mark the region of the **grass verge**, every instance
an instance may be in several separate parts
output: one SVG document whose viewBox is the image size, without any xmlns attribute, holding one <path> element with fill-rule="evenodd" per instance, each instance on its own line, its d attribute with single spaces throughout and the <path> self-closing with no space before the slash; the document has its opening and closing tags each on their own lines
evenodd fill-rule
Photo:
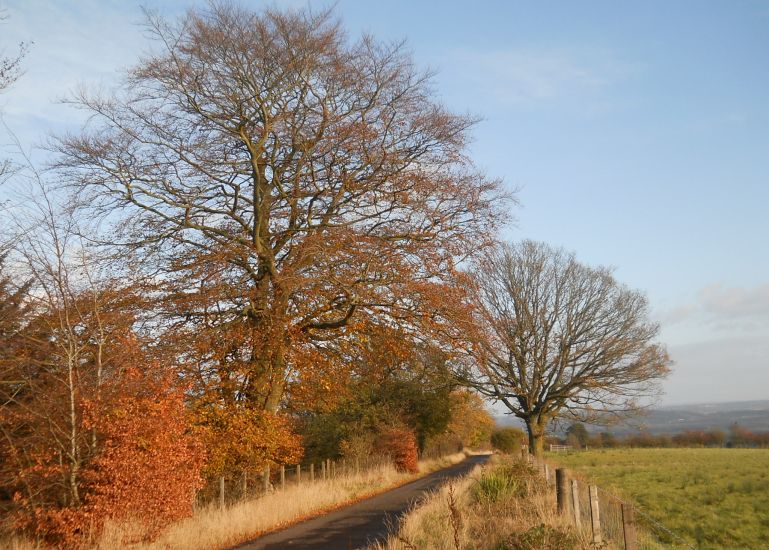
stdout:
<svg viewBox="0 0 769 550">
<path fill-rule="evenodd" d="M 372 545 L 370 550 L 456 550 L 470 548 L 481 550 L 554 550 L 587 549 L 593 548 L 586 534 L 574 529 L 568 520 L 557 515 L 554 496 L 536 470 L 523 462 L 510 458 L 493 457 L 489 464 L 477 467 L 464 478 L 446 485 L 423 501 L 406 515 L 385 543 Z"/>
<path fill-rule="evenodd" d="M 216 550 L 227 548 L 254 539 L 261 535 L 348 505 L 407 483 L 427 474 L 458 463 L 466 458 L 466 453 L 457 453 L 442 458 L 420 461 L 420 474 L 399 473 L 392 465 L 381 466 L 364 472 L 290 486 L 261 497 L 236 503 L 223 508 L 213 505 L 198 509 L 194 515 L 170 526 L 153 542 L 128 545 L 123 541 L 141 539 L 141 526 L 128 523 L 107 525 L 99 541 L 92 546 L 99 550 L 114 550 L 128 548 L 135 550 Z M 36 550 L 42 547 L 31 541 L 18 537 L 0 540 L 0 548 L 12 550 Z"/>
<path fill-rule="evenodd" d="M 111 550 L 126 548 L 134 550 L 219 550 L 253 539 L 263 534 L 344 506 L 411 481 L 429 473 L 460 462 L 466 458 L 466 453 L 459 453 L 439 459 L 420 461 L 420 474 L 401 473 L 389 465 L 328 480 L 322 480 L 287 486 L 285 490 L 279 490 L 257 498 L 236 503 L 223 508 L 213 505 L 197 510 L 193 516 L 171 525 L 153 542 L 129 545 L 125 545 L 124 540 L 139 539 L 136 535 L 141 533 L 141 527 L 127 523 L 108 525 L 99 541 L 92 546 L 99 550 Z M 0 547 L 15 550 L 33 550 L 41 547 L 34 543 L 20 538 L 2 540 Z"/>
</svg>

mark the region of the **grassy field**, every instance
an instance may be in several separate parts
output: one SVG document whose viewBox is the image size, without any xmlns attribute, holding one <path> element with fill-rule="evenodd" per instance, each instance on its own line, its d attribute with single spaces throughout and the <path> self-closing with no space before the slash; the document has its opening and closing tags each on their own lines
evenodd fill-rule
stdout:
<svg viewBox="0 0 769 550">
<path fill-rule="evenodd" d="M 710 549 L 732 548 L 769 549 L 769 450 L 761 449 L 611 449 L 548 456 L 551 461 L 568 468 L 607 489 L 614 489 L 617 494 L 635 500 L 640 509 L 698 547 Z"/>
</svg>

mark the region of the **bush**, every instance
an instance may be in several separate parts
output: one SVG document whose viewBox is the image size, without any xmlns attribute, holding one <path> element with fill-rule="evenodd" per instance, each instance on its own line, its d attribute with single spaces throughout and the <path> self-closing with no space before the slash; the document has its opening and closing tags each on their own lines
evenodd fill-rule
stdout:
<svg viewBox="0 0 769 550">
<path fill-rule="evenodd" d="M 494 503 L 505 497 L 510 495 L 521 496 L 522 491 L 522 487 L 517 480 L 512 477 L 509 472 L 502 469 L 498 469 L 493 471 L 484 473 L 472 488 L 472 494 L 475 501 L 482 503 Z"/>
<path fill-rule="evenodd" d="M 525 438 L 523 431 L 517 428 L 501 428 L 493 431 L 491 437 L 491 442 L 493 447 L 504 453 L 510 454 L 519 451 L 521 445 Z"/>
<path fill-rule="evenodd" d="M 78 488 L 81 501 L 76 505 L 68 502 L 38 501 L 20 492 L 16 493 L 15 528 L 59 548 L 79 548 L 87 545 L 88 537 L 97 538 L 108 520 L 136 522 L 140 527 L 136 539 L 124 540 L 125 544 L 153 539 L 164 527 L 181 518 L 191 515 L 195 491 L 202 483 L 200 474 L 204 461 L 204 450 L 198 439 L 192 435 L 184 403 L 185 388 L 175 384 L 172 376 L 152 376 L 157 369 L 128 368 L 120 377 L 107 382 L 101 387 L 102 395 L 97 399 L 83 399 L 81 405 L 83 418 L 80 427 L 83 433 L 92 434 L 98 443 L 95 454 L 81 465 Z M 23 479 L 35 481 L 40 496 L 51 482 L 39 476 L 33 477 L 38 471 L 61 476 L 62 468 L 56 470 L 55 455 L 50 461 L 31 465 L 19 473 Z M 42 451 L 36 450 L 36 457 L 44 457 Z"/>
<path fill-rule="evenodd" d="M 399 471 L 414 473 L 419 472 L 418 463 L 418 449 L 415 434 L 410 429 L 399 427 L 390 427 L 381 430 L 377 439 L 376 448 L 379 452 L 389 457 Z"/>
<path fill-rule="evenodd" d="M 499 550 L 567 550 L 581 547 L 578 537 L 572 533 L 554 528 L 543 523 L 524 532 L 513 534 L 500 545 Z"/>
<path fill-rule="evenodd" d="M 374 435 L 370 432 L 361 430 L 360 432 L 351 434 L 340 442 L 339 448 L 341 455 L 348 460 L 362 460 L 374 453 Z"/>
</svg>

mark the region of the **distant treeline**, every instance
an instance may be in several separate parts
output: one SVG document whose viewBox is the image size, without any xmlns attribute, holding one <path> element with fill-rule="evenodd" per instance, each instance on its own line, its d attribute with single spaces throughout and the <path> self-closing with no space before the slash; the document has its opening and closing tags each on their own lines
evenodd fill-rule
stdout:
<svg viewBox="0 0 769 550">
<path fill-rule="evenodd" d="M 717 429 L 709 430 L 687 430 L 677 434 L 661 434 L 657 435 L 643 431 L 639 433 L 625 436 L 616 436 L 609 431 L 593 434 L 589 433 L 582 424 L 577 423 L 570 426 L 564 438 L 551 437 L 549 443 L 570 445 L 577 448 L 604 448 L 627 447 L 645 448 L 658 447 L 666 448 L 675 447 L 712 447 L 769 448 L 769 432 L 755 432 L 735 424 L 726 431 Z"/>
</svg>

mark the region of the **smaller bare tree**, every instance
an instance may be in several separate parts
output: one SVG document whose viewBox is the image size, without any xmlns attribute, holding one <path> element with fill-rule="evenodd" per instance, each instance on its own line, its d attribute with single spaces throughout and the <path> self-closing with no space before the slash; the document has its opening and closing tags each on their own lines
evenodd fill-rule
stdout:
<svg viewBox="0 0 769 550">
<path fill-rule="evenodd" d="M 0 93 L 2 93 L 16 81 L 22 75 L 21 62 L 28 50 L 29 44 L 21 42 L 15 55 L 6 55 L 0 43 Z M 6 159 L 0 158 L 0 185 L 11 175 L 13 166 L 10 160 Z M 0 7 L 0 24 L 8 19 L 8 14 Z M 0 200 L 0 213 L 4 206 Z M 0 253 L 4 244 L 0 241 Z"/>
<path fill-rule="evenodd" d="M 18 47 L 18 52 L 14 55 L 8 56 L 4 55 L 0 55 L 0 92 L 8 87 L 20 77 L 21 73 L 21 61 L 28 51 L 29 44 L 21 42 Z M 4 9 L 0 9 L 0 22 L 7 20 L 8 16 Z M 1 50 L 0 54 L 5 54 Z"/>
<path fill-rule="evenodd" d="M 577 420 L 590 421 L 640 411 L 639 398 L 656 394 L 660 390 L 657 381 L 669 372 L 670 361 L 664 347 L 654 343 L 659 327 L 648 320 L 648 305 L 645 296 L 618 283 L 607 268 L 593 268 L 579 263 L 574 255 L 541 243 L 525 241 L 517 245 L 503 245 L 484 259 L 475 271 L 479 300 L 486 331 L 469 380 L 483 394 L 505 405 L 511 413 L 524 421 L 528 431 L 530 453 L 541 455 L 546 426 L 555 417 L 570 417 Z"/>
</svg>

